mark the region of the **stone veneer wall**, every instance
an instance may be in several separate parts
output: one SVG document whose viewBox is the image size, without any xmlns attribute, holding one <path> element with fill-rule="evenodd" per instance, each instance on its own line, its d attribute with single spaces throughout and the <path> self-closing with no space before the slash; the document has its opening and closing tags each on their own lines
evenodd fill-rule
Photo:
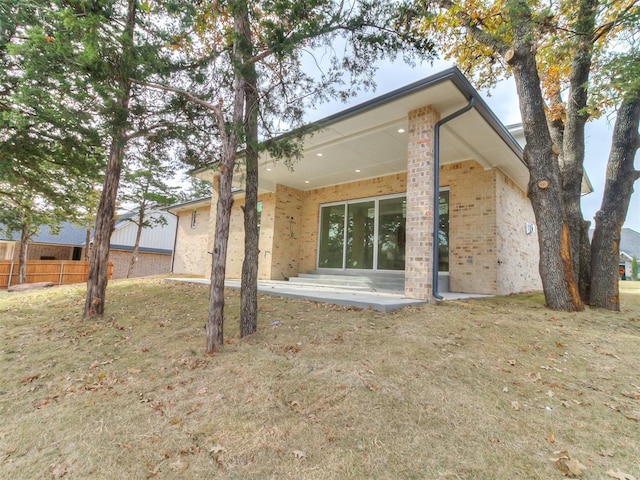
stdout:
<svg viewBox="0 0 640 480">
<path fill-rule="evenodd" d="M 178 216 L 175 251 L 175 255 L 173 263 L 173 273 L 180 274 L 205 275 L 207 267 L 206 266 L 211 264 L 210 245 L 209 238 L 211 234 L 210 207 L 204 206 L 197 209 L 196 225 L 192 228 L 192 214 L 193 210 L 187 210 L 179 212 Z"/>
<path fill-rule="evenodd" d="M 533 231 L 528 235 L 525 229 L 526 222 L 535 226 L 535 217 L 529 200 L 524 192 L 507 177 L 499 171 L 497 177 L 497 201 L 498 229 L 497 234 L 498 248 L 497 252 L 498 260 L 498 277 L 497 294 L 503 294 L 543 289 L 539 273 L 539 248 L 537 232 Z"/>
<path fill-rule="evenodd" d="M 432 253 L 433 245 L 434 151 L 433 146 L 434 126 L 440 115 L 432 108 L 427 106 L 408 112 L 407 153 L 407 195 L 405 265 L 405 296 L 410 298 L 430 300 L 432 295 L 432 270 L 433 260 Z"/>
<path fill-rule="evenodd" d="M 497 169 L 486 170 L 474 160 L 443 165 L 440 172 L 440 187 L 450 186 L 450 250 L 449 254 L 450 292 L 491 294 L 497 293 L 497 250 L 496 181 Z"/>
<path fill-rule="evenodd" d="M 321 204 L 406 192 L 406 172 L 383 177 L 369 179 L 312 190 L 303 193 L 302 200 L 302 214 L 300 222 L 299 272 L 308 272 L 316 269 L 318 241 L 319 215 Z"/>
</svg>

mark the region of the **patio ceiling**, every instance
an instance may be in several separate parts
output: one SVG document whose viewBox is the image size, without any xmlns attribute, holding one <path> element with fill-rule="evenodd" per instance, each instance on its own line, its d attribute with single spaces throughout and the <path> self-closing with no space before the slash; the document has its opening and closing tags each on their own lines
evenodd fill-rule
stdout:
<svg viewBox="0 0 640 480">
<path fill-rule="evenodd" d="M 450 78 L 445 75 L 435 76 L 342 112 L 319 122 L 323 127 L 305 139 L 303 158 L 295 162 L 291 171 L 282 161 L 275 162 L 266 155 L 260 160 L 260 191 L 274 191 L 277 183 L 304 191 L 328 186 L 398 173 L 406 171 L 407 151 L 407 112 L 428 104 L 440 112 L 441 118 L 467 105 L 470 95 L 478 96 L 475 91 L 467 89 L 467 82 L 460 86 L 458 70 L 450 70 Z M 525 190 L 528 179 L 528 172 L 518 153 L 518 148 L 508 144 L 504 137 L 506 130 L 497 122 L 483 102 L 479 100 L 480 106 L 441 126 L 440 164 L 445 164 L 474 159 L 487 169 L 498 167 L 517 184 Z M 242 171 L 235 175 L 235 187 L 242 188 L 244 176 Z"/>
</svg>

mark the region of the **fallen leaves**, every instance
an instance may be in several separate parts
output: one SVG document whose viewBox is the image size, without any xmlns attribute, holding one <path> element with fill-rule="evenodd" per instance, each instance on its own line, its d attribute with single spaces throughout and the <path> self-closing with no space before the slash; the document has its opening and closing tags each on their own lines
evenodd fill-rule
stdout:
<svg viewBox="0 0 640 480">
<path fill-rule="evenodd" d="M 56 465 L 52 465 L 52 467 L 51 471 L 53 479 L 55 480 L 59 479 L 63 477 L 68 473 L 67 464 L 63 462 Z"/>
<path fill-rule="evenodd" d="M 579 461 L 575 459 L 571 459 L 568 454 L 567 450 L 562 450 L 554 452 L 555 457 L 550 460 L 555 464 L 555 465 L 565 476 L 569 476 L 575 478 L 581 478 L 587 468 L 586 466 Z"/>
<path fill-rule="evenodd" d="M 612 478 L 620 480 L 638 480 L 633 476 L 629 474 L 623 472 L 618 469 L 616 471 L 610 470 L 606 472 L 606 476 L 607 475 Z"/>
<path fill-rule="evenodd" d="M 296 459 L 303 459 L 307 457 L 306 452 L 299 450 L 293 450 L 292 453 Z"/>
</svg>

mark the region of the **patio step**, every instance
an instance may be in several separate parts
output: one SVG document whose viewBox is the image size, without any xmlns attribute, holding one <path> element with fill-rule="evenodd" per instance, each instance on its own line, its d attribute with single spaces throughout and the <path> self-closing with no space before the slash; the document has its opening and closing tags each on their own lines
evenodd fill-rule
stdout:
<svg viewBox="0 0 640 480">
<path fill-rule="evenodd" d="M 289 282 L 301 285 L 310 285 L 345 288 L 350 290 L 369 291 L 385 291 L 398 293 L 404 291 L 404 274 L 388 273 L 378 273 L 367 275 L 347 274 L 332 274 L 321 272 L 312 272 L 308 273 L 302 273 L 295 277 L 290 278 Z"/>
<path fill-rule="evenodd" d="M 314 271 L 307 273 L 301 273 L 296 277 L 289 278 L 289 282 L 299 285 L 339 288 L 360 291 L 374 291 L 400 293 L 404 292 L 404 272 L 378 272 L 367 275 L 361 275 L 353 273 L 336 274 Z M 439 293 L 445 293 L 449 292 L 449 273 L 439 273 Z"/>
</svg>

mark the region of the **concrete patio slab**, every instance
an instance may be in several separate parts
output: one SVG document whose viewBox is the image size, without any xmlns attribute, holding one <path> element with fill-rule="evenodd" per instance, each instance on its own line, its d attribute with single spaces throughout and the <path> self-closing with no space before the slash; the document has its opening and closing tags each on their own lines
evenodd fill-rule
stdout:
<svg viewBox="0 0 640 480">
<path fill-rule="evenodd" d="M 370 292 L 342 289 L 330 286 L 296 284 L 285 281 L 261 280 L 258 283 L 258 291 L 263 294 L 296 299 L 303 299 L 344 306 L 368 309 L 368 308 L 385 313 L 411 305 L 421 305 L 427 302 L 406 298 L 401 294 Z M 455 300 L 476 297 L 486 297 L 486 295 L 443 293 L 444 300 Z M 199 278 L 166 278 L 167 281 L 185 282 L 203 284 L 210 284 L 209 279 Z M 225 287 L 240 289 L 240 280 L 225 280 Z"/>
</svg>

